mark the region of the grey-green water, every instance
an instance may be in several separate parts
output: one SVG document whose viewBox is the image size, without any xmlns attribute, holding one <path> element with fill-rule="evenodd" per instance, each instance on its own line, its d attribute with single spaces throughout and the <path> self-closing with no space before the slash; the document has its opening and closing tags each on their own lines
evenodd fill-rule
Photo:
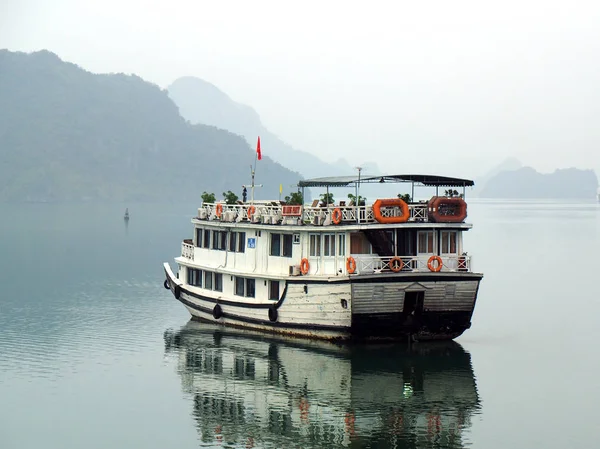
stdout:
<svg viewBox="0 0 600 449">
<path fill-rule="evenodd" d="M 585 448 L 598 446 L 596 411 L 600 398 L 599 312 L 600 207 L 597 203 L 469 202 L 469 219 L 476 227 L 466 235 L 467 250 L 474 256 L 474 268 L 485 273 L 471 329 L 453 344 L 418 346 L 349 347 L 244 334 L 189 322 L 185 309 L 162 287 L 161 264 L 178 254 L 182 238 L 192 237 L 189 220 L 197 205 L 128 205 L 131 216 L 128 227 L 123 221 L 124 205 L 0 205 L 0 449 L 56 448 L 341 447 L 386 447 Z"/>
</svg>

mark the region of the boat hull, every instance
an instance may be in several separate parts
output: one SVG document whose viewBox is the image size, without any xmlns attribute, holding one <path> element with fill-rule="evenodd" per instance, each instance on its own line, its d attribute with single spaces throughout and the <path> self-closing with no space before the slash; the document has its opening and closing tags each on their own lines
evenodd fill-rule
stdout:
<svg viewBox="0 0 600 449">
<path fill-rule="evenodd" d="M 184 284 L 174 275 L 169 266 L 165 264 L 166 286 L 188 310 L 193 319 L 229 326 L 283 334 L 331 340 L 396 340 L 411 339 L 415 341 L 436 340 L 450 340 L 456 338 L 471 326 L 471 320 L 482 275 L 474 273 L 455 274 L 451 276 L 437 273 L 427 274 L 407 274 L 401 273 L 373 278 L 367 276 L 328 280 L 314 280 L 292 277 L 287 282 L 282 297 L 277 301 L 251 301 L 225 297 Z"/>
</svg>

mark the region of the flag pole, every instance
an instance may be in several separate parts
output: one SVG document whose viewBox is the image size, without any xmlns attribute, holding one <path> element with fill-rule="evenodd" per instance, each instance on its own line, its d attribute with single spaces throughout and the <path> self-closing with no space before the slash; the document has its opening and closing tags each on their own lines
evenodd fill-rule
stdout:
<svg viewBox="0 0 600 449">
<path fill-rule="evenodd" d="M 259 157 L 260 153 L 260 136 L 258 136 L 257 145 L 257 147 L 255 153 L 255 157 L 254 166 L 251 165 L 251 204 L 254 204 L 254 199 L 255 177 L 255 172 L 257 161 Z"/>
</svg>

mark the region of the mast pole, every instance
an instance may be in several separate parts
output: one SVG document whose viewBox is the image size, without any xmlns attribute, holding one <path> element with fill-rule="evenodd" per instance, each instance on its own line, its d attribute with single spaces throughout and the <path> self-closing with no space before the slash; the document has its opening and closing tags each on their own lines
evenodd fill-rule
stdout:
<svg viewBox="0 0 600 449">
<path fill-rule="evenodd" d="M 255 155 L 254 168 L 251 164 L 251 204 L 255 203 L 254 202 L 254 198 L 255 178 L 255 172 L 258 152 L 256 151 L 255 150 Z"/>
<path fill-rule="evenodd" d="M 360 195 L 359 197 L 360 189 L 360 179 L 361 175 L 362 167 L 355 167 L 358 171 L 358 180 L 356 184 L 356 206 L 355 204 L 356 210 L 356 220 L 358 224 L 360 221 Z"/>
</svg>

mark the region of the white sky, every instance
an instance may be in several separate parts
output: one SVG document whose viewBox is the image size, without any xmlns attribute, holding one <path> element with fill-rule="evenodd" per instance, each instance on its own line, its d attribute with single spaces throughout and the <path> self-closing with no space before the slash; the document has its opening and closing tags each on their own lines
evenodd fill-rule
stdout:
<svg viewBox="0 0 600 449">
<path fill-rule="evenodd" d="M 24 51 L 47 49 L 90 71 L 135 73 L 164 88 L 179 76 L 194 75 L 215 84 L 235 100 L 256 108 L 267 128 L 297 148 L 314 153 L 331 162 L 343 156 L 354 165 L 366 160 L 376 161 L 385 172 L 415 171 L 474 177 L 511 155 L 543 172 L 574 166 L 600 170 L 600 3 L 572 1 L 348 1 L 218 0 L 204 1 L 104 0 L 93 3 L 79 0 L 0 0 L 0 48 Z"/>
</svg>

